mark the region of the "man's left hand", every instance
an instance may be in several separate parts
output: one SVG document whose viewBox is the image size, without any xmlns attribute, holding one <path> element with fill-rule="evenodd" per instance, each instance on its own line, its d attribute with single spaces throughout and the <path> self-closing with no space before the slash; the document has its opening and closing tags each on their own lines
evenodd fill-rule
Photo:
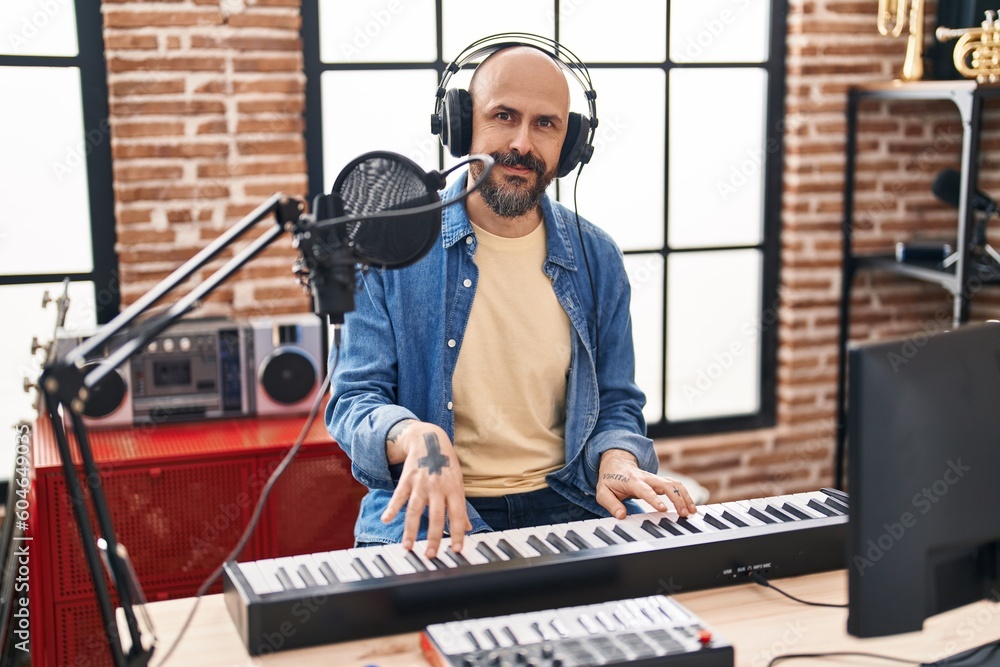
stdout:
<svg viewBox="0 0 1000 667">
<path fill-rule="evenodd" d="M 658 511 L 665 512 L 668 508 L 660 495 L 667 496 L 680 516 L 684 517 L 697 512 L 697 508 L 686 488 L 679 481 L 659 476 L 641 469 L 633 455 L 627 451 L 611 449 L 603 453 L 601 458 L 596 491 L 596 501 L 618 519 L 623 519 L 627 513 L 622 501 L 631 498 L 642 499 Z"/>
</svg>

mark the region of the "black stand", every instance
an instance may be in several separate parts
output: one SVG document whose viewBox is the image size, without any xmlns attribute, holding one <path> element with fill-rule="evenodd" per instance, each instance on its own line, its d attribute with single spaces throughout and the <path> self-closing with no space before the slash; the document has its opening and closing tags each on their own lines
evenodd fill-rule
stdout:
<svg viewBox="0 0 1000 667">
<path fill-rule="evenodd" d="M 133 606 L 142 603 L 141 588 L 126 558 L 123 547 L 118 543 L 82 416 L 89 396 L 100 381 L 159 334 L 187 313 L 224 281 L 268 246 L 287 229 L 294 229 L 301 224 L 302 202 L 280 195 L 275 195 L 187 262 L 85 342 L 62 357 L 46 365 L 39 379 L 39 386 L 58 448 L 76 522 L 79 529 L 91 578 L 94 586 L 114 666 L 119 667 L 143 667 L 149 664 L 155 648 L 155 641 L 145 646 Z M 82 367 L 87 355 L 124 330 L 151 307 L 263 219 L 275 214 L 277 223 L 165 312 L 141 326 L 137 334 L 85 375 Z M 102 555 L 86 508 L 85 491 L 73 459 L 64 417 L 71 425 L 103 543 L 103 555 L 131 640 L 127 654 L 122 644 L 110 589 L 107 585 L 101 565 Z"/>
</svg>

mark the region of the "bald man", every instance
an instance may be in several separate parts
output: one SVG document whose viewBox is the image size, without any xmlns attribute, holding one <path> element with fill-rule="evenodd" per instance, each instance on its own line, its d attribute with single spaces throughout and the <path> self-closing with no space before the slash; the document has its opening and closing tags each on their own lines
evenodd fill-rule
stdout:
<svg viewBox="0 0 1000 667">
<path fill-rule="evenodd" d="M 549 55 L 532 47 L 516 46 L 494 52 L 476 68 L 469 90 L 473 102 L 471 152 L 491 155 L 496 163 L 486 183 L 461 204 L 443 209 L 441 243 L 410 268 L 365 273 L 355 311 L 346 315 L 341 352 L 333 371 L 333 394 L 325 416 L 330 432 L 351 458 L 354 476 L 368 487 L 354 532 L 358 545 L 399 542 L 409 550 L 419 541 L 425 557 L 436 558 L 442 545 L 461 553 L 465 534 L 561 523 L 640 511 L 630 498 L 641 498 L 662 512 L 669 501 L 682 517 L 697 511 L 685 487 L 677 481 L 656 476 L 657 460 L 642 417 L 643 395 L 634 382 L 634 356 L 629 308 L 630 292 L 620 250 L 602 230 L 567 209 L 544 194 L 556 174 L 570 110 L 570 95 L 564 70 Z M 444 201 L 458 197 L 470 180 L 465 176 L 441 194 Z M 472 163 L 468 175 L 478 180 L 483 165 Z"/>
</svg>

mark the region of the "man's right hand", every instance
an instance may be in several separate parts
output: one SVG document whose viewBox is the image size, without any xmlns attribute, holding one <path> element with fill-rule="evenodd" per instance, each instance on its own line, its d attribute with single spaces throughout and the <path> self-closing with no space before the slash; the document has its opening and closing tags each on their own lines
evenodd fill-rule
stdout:
<svg viewBox="0 0 1000 667">
<path fill-rule="evenodd" d="M 453 551 L 461 551 L 466 531 L 472 529 L 466 510 L 462 472 L 452 444 L 444 430 L 433 424 L 410 419 L 392 427 L 387 440 L 387 456 L 390 463 L 403 462 L 403 469 L 397 486 L 381 519 L 386 523 L 392 521 L 405 506 L 404 531 L 402 545 L 404 549 L 411 549 L 418 534 L 421 517 L 425 508 L 429 507 L 426 558 L 436 557 L 444 529 L 445 512 L 448 517 Z"/>
</svg>

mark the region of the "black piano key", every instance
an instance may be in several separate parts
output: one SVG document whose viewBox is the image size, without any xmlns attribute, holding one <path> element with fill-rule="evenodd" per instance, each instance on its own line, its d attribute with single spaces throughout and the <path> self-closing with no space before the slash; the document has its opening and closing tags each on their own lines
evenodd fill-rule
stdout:
<svg viewBox="0 0 1000 667">
<path fill-rule="evenodd" d="M 512 560 L 525 558 L 524 556 L 516 550 L 514 546 L 509 543 L 506 539 L 500 539 L 497 544 L 497 547 Z"/>
<path fill-rule="evenodd" d="M 480 644 L 474 633 L 471 630 L 466 632 L 466 636 L 476 649 L 477 650 L 481 650 L 484 648 Z"/>
<path fill-rule="evenodd" d="M 550 533 L 545 539 L 560 553 L 570 553 L 575 550 L 560 536 L 554 533 Z"/>
<path fill-rule="evenodd" d="M 520 645 L 521 643 L 517 636 L 515 635 L 513 631 L 509 626 L 505 625 L 502 630 L 508 639 L 515 645 Z"/>
<path fill-rule="evenodd" d="M 491 628 L 486 628 L 484 633 L 487 637 L 493 644 L 495 649 L 500 647 L 500 643 Z"/>
<path fill-rule="evenodd" d="M 430 562 L 436 566 L 438 570 L 450 569 L 449 565 L 443 561 L 437 556 L 429 559 Z"/>
<path fill-rule="evenodd" d="M 703 520 L 710 525 L 716 528 L 724 530 L 732 527 L 713 515 L 708 513 L 704 513 Z"/>
<path fill-rule="evenodd" d="M 660 538 L 669 536 L 669 533 L 663 530 L 651 521 L 647 519 L 641 524 L 641 528 L 654 537 Z"/>
<path fill-rule="evenodd" d="M 722 513 L 722 518 L 735 526 L 740 527 L 748 527 L 748 524 L 743 521 L 737 517 L 727 510 Z"/>
<path fill-rule="evenodd" d="M 782 506 L 781 509 L 785 512 L 792 515 L 797 517 L 803 520 L 807 520 L 812 518 L 805 512 L 796 506 L 791 503 L 786 501 Z"/>
<path fill-rule="evenodd" d="M 484 542 L 480 542 L 476 547 L 476 550 L 480 552 L 489 562 L 499 562 L 503 560 L 489 545 Z"/>
<path fill-rule="evenodd" d="M 382 572 L 384 576 L 393 576 L 397 575 L 390 565 L 380 553 L 373 559 L 376 567 Z"/>
<path fill-rule="evenodd" d="M 831 497 L 830 498 L 826 498 L 824 502 L 829 506 L 838 511 L 842 514 L 848 514 L 848 506 L 845 504 Z"/>
<path fill-rule="evenodd" d="M 532 535 L 527 540 L 528 544 L 541 554 L 551 554 L 556 553 L 536 535 Z"/>
<path fill-rule="evenodd" d="M 692 533 L 700 533 L 703 531 L 689 522 L 686 517 L 679 517 L 676 522 L 678 525 Z"/>
<path fill-rule="evenodd" d="M 777 508 L 769 504 L 765 505 L 765 511 L 775 517 L 784 522 L 791 522 L 796 520 L 795 518 L 783 512 Z"/>
<path fill-rule="evenodd" d="M 635 542 L 636 540 L 633 536 L 628 533 L 619 523 L 613 528 L 613 532 L 620 537 L 626 542 Z"/>
<path fill-rule="evenodd" d="M 774 524 L 778 522 L 775 519 L 762 512 L 755 507 L 751 507 L 747 514 L 767 524 Z"/>
<path fill-rule="evenodd" d="M 295 590 L 296 588 L 291 579 L 283 567 L 276 567 L 275 575 L 285 590 Z"/>
<path fill-rule="evenodd" d="M 593 547 L 588 543 L 578 534 L 572 530 L 568 530 L 565 535 L 565 539 L 581 550 L 586 550 Z"/>
<path fill-rule="evenodd" d="M 450 549 L 445 549 L 443 552 L 446 556 L 454 562 L 456 566 L 461 566 L 470 565 L 470 563 L 463 554 L 459 552 L 455 552 Z"/>
<path fill-rule="evenodd" d="M 840 513 L 820 502 L 814 499 L 810 499 L 807 506 L 814 510 L 823 514 L 828 517 L 840 516 Z"/>
<path fill-rule="evenodd" d="M 613 545 L 621 543 L 613 537 L 611 535 L 603 526 L 598 526 L 594 531 L 594 535 L 608 545 Z"/>
<path fill-rule="evenodd" d="M 353 558 L 351 563 L 353 568 L 363 580 L 367 580 L 374 579 L 374 577 L 363 562 L 359 558 Z"/>
<path fill-rule="evenodd" d="M 327 580 L 328 584 L 333 584 L 340 583 L 329 563 L 323 561 L 319 561 L 319 571 Z"/>
<path fill-rule="evenodd" d="M 831 488 L 821 488 L 820 491 L 824 494 L 839 501 L 844 504 L 847 504 L 849 502 L 849 498 L 848 494 L 844 492 L 837 489 Z"/>
<path fill-rule="evenodd" d="M 298 569 L 297 572 L 307 587 L 315 587 L 319 585 L 305 564 L 301 564 Z"/>
<path fill-rule="evenodd" d="M 666 518 L 662 518 L 658 523 L 659 526 L 670 533 L 676 536 L 680 536 L 685 534 L 684 531 L 680 530 L 673 522 Z"/>
<path fill-rule="evenodd" d="M 414 567 L 417 572 L 423 572 L 430 571 L 428 567 L 423 561 L 417 553 L 409 549 L 406 554 L 405 559 Z"/>
</svg>

